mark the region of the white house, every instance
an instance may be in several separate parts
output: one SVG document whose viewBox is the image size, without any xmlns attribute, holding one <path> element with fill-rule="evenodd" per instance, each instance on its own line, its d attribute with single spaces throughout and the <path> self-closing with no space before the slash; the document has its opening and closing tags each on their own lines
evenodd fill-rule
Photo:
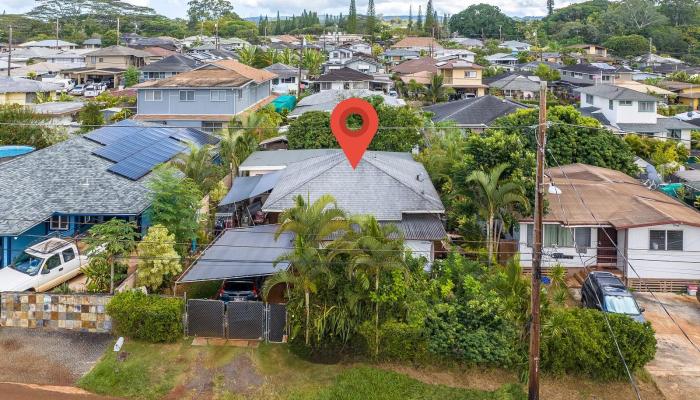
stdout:
<svg viewBox="0 0 700 400">
<path fill-rule="evenodd" d="M 469 62 L 475 62 L 475 58 L 476 54 L 470 50 L 464 49 L 442 49 L 436 52 L 436 58 L 440 61 L 457 58 L 458 59 Z"/>
<path fill-rule="evenodd" d="M 652 136 L 662 139 L 680 140 L 690 147 L 691 131 L 698 128 L 675 117 L 667 117 L 656 114 L 659 98 L 652 95 L 623 87 L 605 84 L 591 86 L 575 89 L 580 95 L 580 103 L 582 112 L 596 118 L 602 123 L 615 131 L 626 133 L 635 133 Z"/>
<path fill-rule="evenodd" d="M 503 53 L 497 53 L 492 55 L 486 56 L 485 59 L 491 64 L 505 69 L 509 71 L 513 71 L 518 63 L 518 58 L 511 54 Z"/>
<path fill-rule="evenodd" d="M 500 43 L 499 47 L 508 49 L 512 51 L 513 52 L 529 52 L 531 48 L 530 44 L 527 43 L 514 40 L 508 40 L 510 41 L 505 41 L 501 43 Z"/>
<path fill-rule="evenodd" d="M 328 57 L 327 64 L 333 64 L 340 65 L 344 64 L 348 61 L 353 58 L 353 51 L 346 48 L 338 47 L 328 53 Z"/>
<path fill-rule="evenodd" d="M 630 286 L 646 289 L 646 285 L 667 290 L 684 290 L 685 286 L 700 281 L 700 212 L 661 192 L 649 189 L 630 176 L 618 171 L 582 164 L 573 164 L 547 169 L 545 183 L 559 190 L 546 190 L 547 211 L 544 218 L 543 267 L 548 268 L 558 263 L 563 265 L 572 272 L 587 267 L 594 268 L 605 268 L 618 272 Z M 523 267 L 531 267 L 533 228 L 532 219 L 522 219 L 519 225 L 519 252 Z"/>
</svg>

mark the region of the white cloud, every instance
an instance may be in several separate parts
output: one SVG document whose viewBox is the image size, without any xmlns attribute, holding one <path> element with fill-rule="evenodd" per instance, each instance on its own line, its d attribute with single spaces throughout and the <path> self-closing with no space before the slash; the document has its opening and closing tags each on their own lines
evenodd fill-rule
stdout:
<svg viewBox="0 0 700 400">
<path fill-rule="evenodd" d="M 347 15 L 349 0 L 317 0 L 313 1 L 305 0 L 247 0 L 242 2 L 233 1 L 235 11 L 240 15 L 246 17 L 252 17 L 261 15 L 275 16 L 278 9 L 282 15 L 298 15 L 305 9 L 315 11 L 321 15 L 328 13 L 336 15 L 341 12 Z M 546 14 L 546 2 L 542 0 L 492 0 L 487 3 L 500 7 L 504 13 L 514 16 L 540 16 Z M 186 17 L 187 5 L 187 0 L 125 0 L 134 4 L 153 7 L 156 11 L 169 17 Z M 420 4 L 424 8 L 428 1 L 375 0 L 375 6 L 378 13 L 385 15 L 407 15 L 409 3 L 413 5 L 414 16 Z M 444 13 L 453 14 L 459 12 L 470 5 L 488 2 L 483 0 L 470 0 L 457 2 L 453 0 L 433 0 L 434 5 L 440 16 Z M 25 0 L 2 0 L 1 10 L 11 13 L 27 12 L 33 7 L 33 3 Z M 367 0 L 357 1 L 358 12 L 364 13 L 367 6 Z M 556 6 L 560 7 L 583 0 L 557 2 Z"/>
</svg>

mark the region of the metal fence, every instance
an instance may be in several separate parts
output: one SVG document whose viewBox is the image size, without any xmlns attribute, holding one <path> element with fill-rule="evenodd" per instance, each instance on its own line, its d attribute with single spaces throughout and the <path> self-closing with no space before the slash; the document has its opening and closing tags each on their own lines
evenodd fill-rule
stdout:
<svg viewBox="0 0 700 400">
<path fill-rule="evenodd" d="M 262 302 L 225 302 L 218 300 L 191 299 L 187 301 L 186 318 L 187 335 L 194 336 L 249 340 L 261 340 L 278 343 L 284 342 L 286 337 L 286 306 L 282 304 L 266 304 Z"/>
</svg>

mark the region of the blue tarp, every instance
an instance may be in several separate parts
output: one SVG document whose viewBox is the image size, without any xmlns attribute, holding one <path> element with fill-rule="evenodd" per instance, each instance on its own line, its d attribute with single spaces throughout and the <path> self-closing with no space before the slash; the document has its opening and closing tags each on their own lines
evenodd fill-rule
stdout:
<svg viewBox="0 0 700 400">
<path fill-rule="evenodd" d="M 219 206 L 224 206 L 248 199 L 253 198 L 274 188 L 281 175 L 281 171 L 276 171 L 276 172 L 248 177 L 236 177 L 230 190 L 227 195 L 223 198 L 219 204 Z"/>
<path fill-rule="evenodd" d="M 292 111 L 296 104 L 296 97 L 291 95 L 285 95 L 279 97 L 272 102 L 276 112 L 281 112 L 284 108 L 288 111 Z"/>
</svg>

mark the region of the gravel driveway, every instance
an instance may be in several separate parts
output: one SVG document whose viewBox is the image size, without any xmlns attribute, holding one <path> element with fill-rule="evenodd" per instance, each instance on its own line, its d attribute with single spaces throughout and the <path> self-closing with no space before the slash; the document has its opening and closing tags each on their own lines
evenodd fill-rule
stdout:
<svg viewBox="0 0 700 400">
<path fill-rule="evenodd" d="M 0 327 L 0 382 L 11 382 L 50 385 L 68 386 L 72 385 L 96 363 L 112 341 L 112 337 L 107 334 L 85 333 L 59 330 L 29 329 Z"/>
<path fill-rule="evenodd" d="M 648 293 L 636 293 L 635 295 L 640 305 L 646 309 L 644 313 L 645 318 L 651 322 L 656 332 L 657 344 L 657 351 L 655 359 L 646 366 L 646 368 L 667 400 L 683 400 L 697 398 L 700 391 L 700 354 L 683 334 L 681 330 L 673 321 L 674 319 L 695 344 L 700 348 L 700 304 L 695 297 L 665 293 L 656 293 L 656 296 L 672 316 L 673 320 L 669 317 L 658 302 Z"/>
</svg>

